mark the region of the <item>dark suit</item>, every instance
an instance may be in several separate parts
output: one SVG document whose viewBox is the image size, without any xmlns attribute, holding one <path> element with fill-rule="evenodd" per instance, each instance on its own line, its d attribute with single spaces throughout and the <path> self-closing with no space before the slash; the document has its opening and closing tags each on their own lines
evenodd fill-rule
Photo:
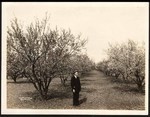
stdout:
<svg viewBox="0 0 150 117">
<path fill-rule="evenodd" d="M 74 75 L 71 79 L 71 82 L 72 92 L 74 88 L 75 92 L 73 92 L 73 105 L 76 105 L 74 106 L 79 105 L 79 93 L 81 90 L 81 86 L 79 77 L 75 78 L 75 77 Z"/>
</svg>

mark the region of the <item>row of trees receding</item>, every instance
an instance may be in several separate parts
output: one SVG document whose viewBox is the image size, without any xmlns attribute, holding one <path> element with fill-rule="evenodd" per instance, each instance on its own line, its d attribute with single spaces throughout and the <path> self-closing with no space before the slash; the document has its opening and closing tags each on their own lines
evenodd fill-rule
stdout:
<svg viewBox="0 0 150 117">
<path fill-rule="evenodd" d="M 64 30 L 66 29 L 58 30 L 57 28 L 52 30 L 48 22 L 50 20 L 49 19 L 46 15 L 46 18 L 41 21 L 36 19 L 35 23 L 31 23 L 31 24 L 24 28 L 20 23 L 19 25 L 17 18 L 11 21 L 11 26 L 8 27 L 7 36 L 7 77 L 11 77 L 16 82 L 17 77 L 25 77 L 29 79 L 40 94 L 43 99 L 47 99 L 48 89 L 53 78 L 60 78 L 63 84 L 64 83 L 65 83 L 66 78 L 75 70 L 77 70 L 83 73 L 88 71 L 91 70 L 94 63 L 90 60 L 86 54 L 82 56 L 81 52 L 86 43 L 87 40 L 83 39 L 82 40 L 80 35 L 76 36 L 73 35 L 70 30 Z"/>
<path fill-rule="evenodd" d="M 111 45 L 111 43 L 107 51 L 108 59 L 106 60 L 104 60 L 98 63 L 97 66 L 98 69 L 103 72 L 107 75 L 113 77 L 117 79 L 119 78 L 123 80 L 125 82 L 129 82 L 134 83 L 136 84 L 139 91 L 143 91 L 144 90 L 145 82 L 145 50 L 144 45 L 140 46 L 135 42 L 132 40 L 128 40 L 128 42 L 127 43 Z"/>
</svg>

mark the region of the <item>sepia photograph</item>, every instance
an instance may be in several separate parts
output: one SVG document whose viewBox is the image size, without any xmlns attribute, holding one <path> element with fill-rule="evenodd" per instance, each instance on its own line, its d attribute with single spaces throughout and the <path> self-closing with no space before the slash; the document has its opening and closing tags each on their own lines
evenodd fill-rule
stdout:
<svg viewBox="0 0 150 117">
<path fill-rule="evenodd" d="M 149 43 L 149 2 L 57 2 L 2 2 L 2 36 L 1 40 L 2 44 L 1 79 L 1 109 L 2 114 L 31 114 L 56 115 L 60 114 L 73 115 L 148 115 L 148 93 L 149 81 L 148 77 Z"/>
</svg>

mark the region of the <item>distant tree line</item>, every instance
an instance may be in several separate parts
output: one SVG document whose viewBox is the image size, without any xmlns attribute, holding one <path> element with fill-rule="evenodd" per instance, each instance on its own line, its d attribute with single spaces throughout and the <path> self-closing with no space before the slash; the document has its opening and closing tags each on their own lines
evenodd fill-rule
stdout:
<svg viewBox="0 0 150 117">
<path fill-rule="evenodd" d="M 102 61 L 97 64 L 97 69 L 103 72 L 107 75 L 113 77 L 117 79 L 119 78 L 123 80 L 121 81 L 127 82 L 131 82 L 136 84 L 139 91 L 140 91 L 144 90 L 145 84 L 145 50 L 144 45 L 140 46 L 135 42 L 132 40 L 128 40 L 128 42 L 126 43 L 112 45 L 111 43 L 107 51 L 108 59 Z"/>
</svg>

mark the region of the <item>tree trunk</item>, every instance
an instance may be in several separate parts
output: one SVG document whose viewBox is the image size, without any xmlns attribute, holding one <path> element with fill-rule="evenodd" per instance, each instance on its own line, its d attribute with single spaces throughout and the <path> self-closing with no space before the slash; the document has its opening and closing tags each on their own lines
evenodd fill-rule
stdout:
<svg viewBox="0 0 150 117">
<path fill-rule="evenodd" d="M 137 83 L 138 89 L 138 91 L 141 92 L 143 91 L 143 86 L 140 82 L 138 85 Z"/>
<path fill-rule="evenodd" d="M 144 84 L 143 86 L 144 77 L 141 77 L 139 74 L 139 70 L 137 70 L 135 71 L 136 83 L 138 87 L 138 91 L 141 92 L 143 91 Z"/>
<path fill-rule="evenodd" d="M 42 100 L 47 100 L 48 98 L 47 92 L 48 93 L 47 89 L 46 88 L 43 92 L 42 98 L 44 99 Z"/>
<path fill-rule="evenodd" d="M 115 77 L 117 80 L 120 74 L 118 73 L 116 73 Z"/>
<path fill-rule="evenodd" d="M 16 84 L 17 81 L 16 79 L 17 79 L 16 75 L 15 77 L 14 75 L 13 78 L 12 78 Z"/>
<path fill-rule="evenodd" d="M 47 96 L 48 92 L 48 88 L 46 88 L 42 90 L 41 88 L 39 91 L 39 92 L 41 96 L 42 100 L 47 100 L 48 98 L 48 94 Z"/>
</svg>

